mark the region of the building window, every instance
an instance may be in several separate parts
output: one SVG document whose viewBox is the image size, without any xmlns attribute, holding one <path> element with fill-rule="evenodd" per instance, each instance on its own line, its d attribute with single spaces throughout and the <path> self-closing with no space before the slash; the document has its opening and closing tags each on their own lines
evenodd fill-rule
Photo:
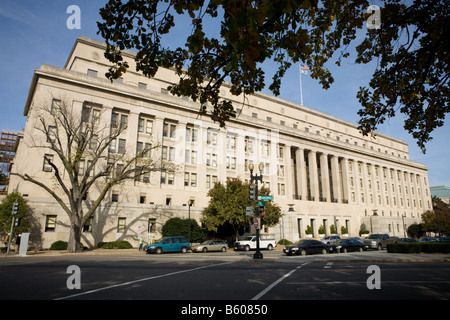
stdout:
<svg viewBox="0 0 450 320">
<path fill-rule="evenodd" d="M 126 229 L 126 218 L 120 217 L 118 219 L 117 232 L 120 233 L 124 233 Z"/>
<path fill-rule="evenodd" d="M 51 110 L 51 114 L 54 115 L 58 115 L 60 112 L 61 104 L 61 100 L 53 99 L 52 101 Z"/>
<path fill-rule="evenodd" d="M 216 132 L 208 131 L 207 134 L 207 145 L 216 146 L 217 144 L 217 138 L 218 136 Z"/>
<path fill-rule="evenodd" d="M 166 184 L 173 185 L 174 183 L 174 172 L 161 172 L 161 178 L 160 180 L 161 184 Z"/>
<path fill-rule="evenodd" d="M 162 158 L 163 160 L 174 161 L 175 157 L 175 149 L 176 148 L 172 147 L 163 146 L 162 149 Z"/>
<path fill-rule="evenodd" d="M 119 194 L 117 192 L 113 192 L 111 197 L 111 201 L 114 202 L 118 202 L 119 198 Z"/>
<path fill-rule="evenodd" d="M 139 117 L 138 124 L 138 132 L 141 133 L 152 134 L 153 126 L 153 121 L 148 119 L 140 118 Z"/>
<path fill-rule="evenodd" d="M 46 172 L 52 172 L 52 168 L 50 164 L 53 162 L 54 155 L 49 154 L 45 154 L 44 156 L 43 167 L 43 171 Z"/>
<path fill-rule="evenodd" d="M 45 232 L 51 232 L 55 231 L 56 226 L 56 222 L 57 216 L 55 215 L 47 215 L 46 217 Z"/>
<path fill-rule="evenodd" d="M 92 232 L 92 227 L 93 217 L 91 216 L 85 223 L 83 226 L 82 231 L 85 232 Z"/>
<path fill-rule="evenodd" d="M 176 138 L 176 124 L 172 124 L 170 123 L 164 122 L 163 127 L 163 137 Z"/>
<path fill-rule="evenodd" d="M 53 144 L 56 140 L 57 132 L 57 128 L 54 126 L 49 126 L 48 129 L 47 138 L 47 142 L 53 142 Z"/>
<path fill-rule="evenodd" d="M 124 139 L 119 139 L 118 153 L 123 154 L 125 154 L 126 144 L 126 140 Z"/>
<path fill-rule="evenodd" d="M 186 127 L 186 142 L 197 142 L 198 140 L 198 129 L 191 127 Z"/>
</svg>

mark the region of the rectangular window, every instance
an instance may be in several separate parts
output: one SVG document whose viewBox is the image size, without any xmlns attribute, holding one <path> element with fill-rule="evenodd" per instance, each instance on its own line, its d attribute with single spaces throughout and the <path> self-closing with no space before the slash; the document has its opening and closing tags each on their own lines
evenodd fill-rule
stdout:
<svg viewBox="0 0 450 320">
<path fill-rule="evenodd" d="M 50 164 L 51 162 L 52 164 L 54 156 L 50 154 L 46 154 L 45 156 L 44 154 L 43 171 L 46 172 L 52 172 L 52 168 Z"/>
<path fill-rule="evenodd" d="M 56 222 L 57 216 L 55 215 L 47 215 L 46 217 L 45 232 L 51 232 L 55 231 L 56 226 Z"/>
<path fill-rule="evenodd" d="M 123 154 L 125 154 L 126 144 L 126 140 L 124 139 L 119 139 L 118 153 Z"/>
<path fill-rule="evenodd" d="M 163 137 L 174 138 L 176 138 L 175 131 L 176 133 L 176 126 L 177 125 L 165 122 L 164 121 L 163 128 Z"/>
<path fill-rule="evenodd" d="M 120 233 L 124 233 L 126 229 L 126 218 L 120 217 L 118 219 L 117 232 Z"/>
<path fill-rule="evenodd" d="M 61 100 L 53 99 L 52 101 L 51 110 L 51 114 L 54 115 L 58 115 L 60 112 L 61 104 Z"/>
</svg>

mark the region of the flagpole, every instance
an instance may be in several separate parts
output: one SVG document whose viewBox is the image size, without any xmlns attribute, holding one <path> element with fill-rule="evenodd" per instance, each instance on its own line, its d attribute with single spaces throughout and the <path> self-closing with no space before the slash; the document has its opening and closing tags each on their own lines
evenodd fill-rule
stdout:
<svg viewBox="0 0 450 320">
<path fill-rule="evenodd" d="M 300 86 L 301 102 L 302 107 L 303 105 L 303 101 L 302 86 L 302 75 L 301 77 L 302 72 L 301 68 L 301 64 L 299 64 L 300 80 Z"/>
</svg>

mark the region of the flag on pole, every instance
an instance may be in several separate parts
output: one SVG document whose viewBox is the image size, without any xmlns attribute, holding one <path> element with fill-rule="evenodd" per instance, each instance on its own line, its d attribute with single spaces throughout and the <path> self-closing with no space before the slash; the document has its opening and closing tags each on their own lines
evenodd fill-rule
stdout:
<svg viewBox="0 0 450 320">
<path fill-rule="evenodd" d="M 303 100 L 302 83 L 301 75 L 303 72 L 303 74 L 307 75 L 309 70 L 310 70 L 309 67 L 305 66 L 301 66 L 300 64 L 300 89 L 301 101 L 301 105 L 303 105 Z"/>
<path fill-rule="evenodd" d="M 301 69 L 301 73 L 305 74 L 306 75 L 309 73 L 307 71 L 311 70 L 308 68 L 310 67 L 304 66 L 302 66 Z"/>
</svg>

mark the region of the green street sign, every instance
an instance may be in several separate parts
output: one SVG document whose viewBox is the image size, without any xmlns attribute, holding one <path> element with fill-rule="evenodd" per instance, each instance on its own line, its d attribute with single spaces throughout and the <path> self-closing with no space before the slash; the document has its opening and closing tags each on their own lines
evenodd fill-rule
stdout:
<svg viewBox="0 0 450 320">
<path fill-rule="evenodd" d="M 258 205 L 260 206 L 264 206 L 264 203 L 266 202 L 262 201 L 258 201 Z"/>
<path fill-rule="evenodd" d="M 272 196 L 258 196 L 258 200 L 267 201 L 273 200 L 275 198 Z"/>
</svg>

